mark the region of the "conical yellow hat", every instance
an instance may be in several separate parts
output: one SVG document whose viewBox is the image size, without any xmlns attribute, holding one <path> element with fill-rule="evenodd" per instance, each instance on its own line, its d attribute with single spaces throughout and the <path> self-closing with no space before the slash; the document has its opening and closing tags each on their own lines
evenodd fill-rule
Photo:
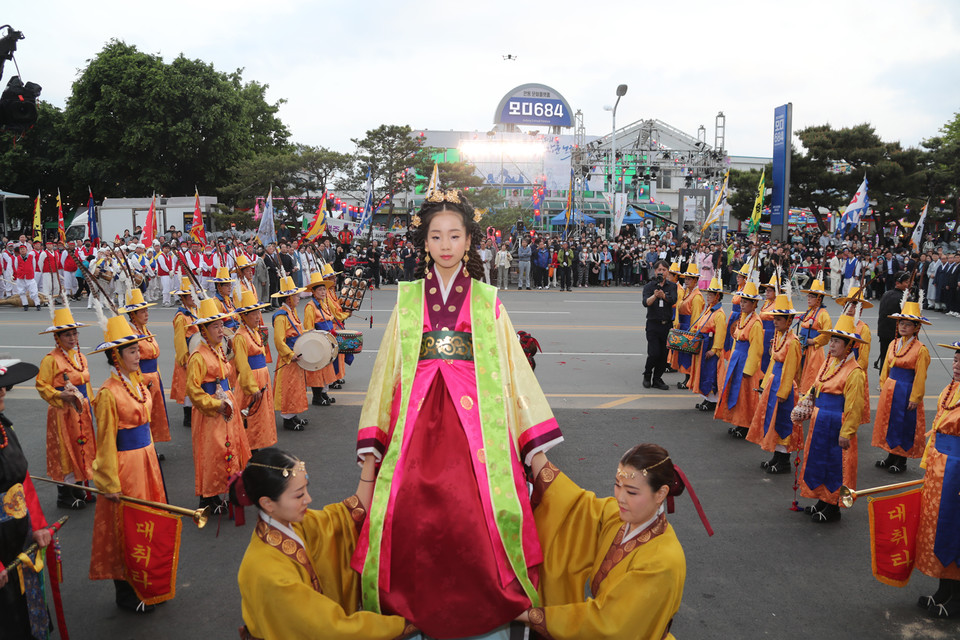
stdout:
<svg viewBox="0 0 960 640">
<path fill-rule="evenodd" d="M 292 277 L 287 276 L 280 279 L 280 290 L 272 295 L 271 297 L 276 298 L 285 297 L 299 293 L 305 290 L 302 288 L 296 286 Z"/>
<path fill-rule="evenodd" d="M 778 294 L 773 304 L 774 309 L 763 312 L 769 315 L 795 315 L 801 313 L 793 308 L 791 297 L 786 294 L 782 293 Z"/>
<path fill-rule="evenodd" d="M 669 273 L 673 273 L 674 274 L 679 275 L 682 273 L 680 267 L 680 263 L 678 262 L 673 262 L 670 267 L 668 271 Z"/>
<path fill-rule="evenodd" d="M 748 281 L 744 286 L 743 290 L 739 294 L 742 299 L 744 298 L 750 300 L 759 301 L 761 297 L 758 291 L 756 283 L 752 281 Z"/>
<path fill-rule="evenodd" d="M 709 292 L 720 293 L 724 293 L 719 278 L 713 277 L 709 285 L 705 291 Z"/>
<path fill-rule="evenodd" d="M 833 330 L 822 332 L 833 336 L 850 339 L 862 343 L 864 342 L 860 334 L 856 332 L 856 328 L 854 324 L 853 317 L 845 314 L 839 317 Z"/>
<path fill-rule="evenodd" d="M 54 311 L 53 324 L 45 330 L 39 333 L 40 335 L 50 333 L 55 333 L 81 327 L 88 326 L 87 324 L 76 322 L 69 308 L 61 308 Z"/>
<path fill-rule="evenodd" d="M 325 263 L 322 268 L 321 272 L 324 278 L 335 276 L 343 272 L 335 272 L 333 268 L 329 263 Z"/>
<path fill-rule="evenodd" d="M 246 255 L 240 254 L 236 259 L 235 269 L 238 271 L 244 268 L 250 267 L 254 266 L 252 262 L 248 259 Z"/>
<path fill-rule="evenodd" d="M 212 278 L 211 280 L 216 283 L 229 283 L 234 281 L 230 276 L 230 269 L 226 267 L 217 268 L 216 277 Z"/>
<path fill-rule="evenodd" d="M 122 313 L 128 313 L 153 306 L 155 306 L 155 303 L 149 303 L 145 302 L 141 289 L 135 288 L 128 293 L 126 300 L 126 305 L 118 309 Z"/>
<path fill-rule="evenodd" d="M 181 284 L 180 289 L 172 292 L 170 292 L 174 295 L 188 295 L 194 293 L 189 277 L 183 276 L 181 279 Z"/>
<path fill-rule="evenodd" d="M 197 319 L 191 324 L 200 325 L 210 323 L 215 321 L 229 318 L 234 316 L 234 314 L 221 312 L 218 302 L 215 298 L 207 298 L 200 301 L 197 312 Z"/>
<path fill-rule="evenodd" d="M 751 269 L 749 261 L 740 267 L 742 268 L 735 272 L 736 275 L 744 277 L 744 278 L 748 278 L 750 273 Z"/>
<path fill-rule="evenodd" d="M 923 316 L 918 302 L 914 301 L 909 301 L 902 305 L 901 313 L 895 314 L 891 314 L 887 317 L 898 319 L 910 320 L 927 325 L 933 324 L 928 319 Z"/>
<path fill-rule="evenodd" d="M 689 262 L 686 270 L 682 275 L 685 277 L 699 278 L 700 274 L 698 265 L 694 262 Z"/>
<path fill-rule="evenodd" d="M 238 299 L 236 306 L 235 313 L 242 314 L 258 309 L 266 308 L 271 305 L 266 303 L 260 304 L 254 291 L 248 289 L 244 289 Z"/>
<path fill-rule="evenodd" d="M 94 350 L 90 353 L 97 353 L 113 348 L 124 346 L 147 338 L 149 336 L 142 336 L 131 326 L 126 317 L 121 315 L 111 317 L 107 321 L 107 328 L 104 332 L 104 341 Z"/>
<path fill-rule="evenodd" d="M 851 302 L 859 302 L 862 306 L 863 309 L 868 309 L 873 307 L 874 305 L 868 301 L 864 300 L 860 286 L 851 286 L 848 295 L 839 297 L 836 300 L 842 307 Z"/>
</svg>

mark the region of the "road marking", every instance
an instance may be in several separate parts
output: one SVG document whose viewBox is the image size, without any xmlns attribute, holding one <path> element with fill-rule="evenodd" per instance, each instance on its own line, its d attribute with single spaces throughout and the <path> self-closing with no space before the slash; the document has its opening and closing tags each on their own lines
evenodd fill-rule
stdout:
<svg viewBox="0 0 960 640">
<path fill-rule="evenodd" d="M 637 395 L 628 395 L 616 400 L 602 404 L 596 407 L 598 409 L 608 409 L 613 408 L 642 398 L 645 396 Z"/>
<path fill-rule="evenodd" d="M 572 312 L 566 311 L 521 311 L 515 310 L 509 312 L 510 315 L 525 314 L 543 314 L 564 315 L 568 315 Z"/>
</svg>

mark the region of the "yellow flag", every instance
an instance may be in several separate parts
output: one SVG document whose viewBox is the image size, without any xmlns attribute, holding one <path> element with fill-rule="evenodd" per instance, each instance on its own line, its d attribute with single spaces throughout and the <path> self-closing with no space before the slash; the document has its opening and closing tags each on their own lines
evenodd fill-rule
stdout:
<svg viewBox="0 0 960 640">
<path fill-rule="evenodd" d="M 729 176 L 729 168 L 725 175 L 721 188 L 713 205 L 701 229 L 701 232 L 705 231 L 709 226 L 721 219 L 727 199 L 727 191 Z"/>
<path fill-rule="evenodd" d="M 750 227 L 750 231 L 756 231 L 759 227 L 764 197 L 765 168 L 761 171 L 761 176 L 758 188 L 758 192 L 751 218 Z"/>
<path fill-rule="evenodd" d="M 34 234 L 33 239 L 37 241 L 42 241 L 42 232 L 40 200 L 40 193 L 38 190 L 38 195 L 35 202 L 33 225 Z"/>
<path fill-rule="evenodd" d="M 429 195 L 439 188 L 438 164 L 435 163 L 431 177 L 428 186 L 426 190 L 425 195 L 429 196 Z"/>
</svg>

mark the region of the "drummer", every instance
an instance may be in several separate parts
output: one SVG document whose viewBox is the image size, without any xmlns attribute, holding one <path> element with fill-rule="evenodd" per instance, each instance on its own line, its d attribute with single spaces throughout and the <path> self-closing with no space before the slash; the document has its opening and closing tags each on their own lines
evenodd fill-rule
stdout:
<svg viewBox="0 0 960 640">
<path fill-rule="evenodd" d="M 759 376 L 755 381 L 754 374 L 758 373 L 763 374 L 759 367 L 762 350 L 763 330 L 755 309 L 760 298 L 755 281 L 748 281 L 741 293 L 741 315 L 734 330 L 734 348 L 726 368 L 724 381 L 720 387 L 719 397 L 714 417 L 732 424 L 727 433 L 736 438 L 745 438 L 758 405 L 759 397 L 755 390 L 759 382 Z"/>
<path fill-rule="evenodd" d="M 298 337 L 305 331 L 296 310 L 299 294 L 305 289 L 296 287 L 291 276 L 284 276 L 280 282 L 280 290 L 270 297 L 280 299 L 283 305 L 273 316 L 274 343 L 278 353 L 274 377 L 274 406 L 283 419 L 283 428 L 292 431 L 302 431 L 309 421 L 298 416 L 308 408 L 304 371 L 297 363 L 299 356 L 294 352 L 293 347 Z"/>
<path fill-rule="evenodd" d="M 682 331 L 690 331 L 692 320 L 700 318 L 706 304 L 698 286 L 700 276 L 698 267 L 695 262 L 691 261 L 683 275 L 684 286 L 680 301 L 677 306 L 677 319 L 676 328 Z M 685 379 L 677 384 L 677 389 L 688 389 L 693 362 L 693 354 L 686 352 L 678 352 L 678 367 L 680 372 L 685 374 Z"/>
<path fill-rule="evenodd" d="M 323 265 L 321 270 L 324 280 L 330 283 L 326 285 L 327 309 L 332 316 L 335 334 L 337 330 L 345 329 L 345 320 L 352 315 L 351 311 L 344 310 L 337 297 L 335 290 L 337 277 L 342 272 L 334 272 L 332 265 L 328 263 Z M 334 368 L 339 378 L 328 386 L 332 389 L 340 389 L 345 382 L 345 365 L 351 365 L 354 359 L 354 355 L 340 353 L 334 364 Z"/>
<path fill-rule="evenodd" d="M 125 307 L 121 307 L 120 312 L 128 314 L 132 325 L 140 336 L 146 339 L 139 341 L 140 357 L 140 371 L 153 400 L 150 421 L 150 429 L 154 443 L 171 441 L 163 382 L 159 373 L 157 363 L 160 352 L 160 347 L 154 335 L 147 327 L 149 316 L 148 308 L 156 304 L 145 302 L 141 290 L 134 287 L 128 294 Z M 160 460 L 164 459 L 163 454 L 158 454 Z"/>
<path fill-rule="evenodd" d="M 260 328 L 262 323 L 261 309 L 268 307 L 267 303 L 259 304 L 254 290 L 244 289 L 240 297 L 240 306 L 236 311 L 240 319 L 240 325 L 233 342 L 235 352 L 234 365 L 239 379 L 234 392 L 245 425 L 248 442 L 252 452 L 276 444 L 277 436 L 273 392 L 266 359 L 267 341 Z"/>
<path fill-rule="evenodd" d="M 327 290 L 335 287 L 335 281 L 331 279 L 324 279 L 322 272 L 315 272 L 311 274 L 309 283 L 306 288 L 312 294 L 304 309 L 304 327 L 329 332 L 333 330 L 333 316 L 328 310 L 328 301 Z M 313 395 L 312 405 L 327 406 L 335 403 L 336 399 L 326 394 L 327 386 L 337 382 L 338 376 L 333 363 L 317 371 L 309 371 L 305 373 L 307 386 L 311 387 Z"/>
<path fill-rule="evenodd" d="M 677 285 L 677 303 L 674 309 L 674 318 L 672 328 L 679 328 L 679 310 L 684 298 L 686 294 L 686 289 L 681 281 L 681 277 L 684 272 L 679 262 L 673 262 L 670 267 L 667 274 L 667 279 L 671 282 Z M 679 359 L 680 351 L 671 349 L 668 354 L 668 364 L 667 373 L 673 373 L 680 370 Z"/>
<path fill-rule="evenodd" d="M 170 398 L 179 404 L 183 406 L 183 427 L 191 428 L 192 403 L 186 392 L 185 384 L 186 378 L 186 366 L 189 355 L 188 339 L 197 333 L 197 328 L 192 324 L 196 317 L 196 302 L 195 293 L 188 277 L 183 276 L 180 289 L 170 293 L 180 297 L 180 305 L 173 319 L 174 333 L 175 364 L 172 378 Z"/>
<path fill-rule="evenodd" d="M 701 411 L 712 412 L 716 409 L 718 385 L 718 372 L 725 336 L 727 335 L 725 314 L 722 308 L 723 291 L 719 279 L 714 277 L 705 291 L 706 307 L 692 324 L 691 331 L 701 337 L 701 352 L 693 356 L 690 388 L 703 397 L 703 401 L 694 407 Z"/>
<path fill-rule="evenodd" d="M 194 324 L 199 329 L 202 340 L 199 346 L 189 357 L 187 367 L 186 390 L 194 406 L 198 409 L 196 425 L 192 430 L 192 437 L 196 493 L 200 498 L 199 508 L 210 506 L 215 514 L 226 508 L 226 500 L 220 494 L 226 494 L 230 477 L 244 468 L 250 456 L 250 450 L 235 397 L 229 385 L 229 373 L 232 368 L 225 354 L 223 322 L 229 315 L 219 312 L 216 299 L 210 298 L 201 301 Z"/>
</svg>

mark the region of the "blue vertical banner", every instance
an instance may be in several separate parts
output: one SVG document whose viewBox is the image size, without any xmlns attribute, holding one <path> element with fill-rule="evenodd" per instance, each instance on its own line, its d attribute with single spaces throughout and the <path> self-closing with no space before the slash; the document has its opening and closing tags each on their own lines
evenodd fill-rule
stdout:
<svg viewBox="0 0 960 640">
<path fill-rule="evenodd" d="M 786 236 L 785 228 L 789 206 L 789 192 L 792 128 L 792 102 L 775 108 L 774 119 L 772 184 L 771 215 L 771 227 L 784 226 L 783 236 Z"/>
</svg>

